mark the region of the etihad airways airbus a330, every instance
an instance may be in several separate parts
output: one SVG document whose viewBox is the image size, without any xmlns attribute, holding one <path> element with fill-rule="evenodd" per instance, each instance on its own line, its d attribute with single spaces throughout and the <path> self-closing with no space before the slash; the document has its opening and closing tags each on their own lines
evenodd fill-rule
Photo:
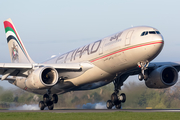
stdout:
<svg viewBox="0 0 180 120">
<path fill-rule="evenodd" d="M 170 62 L 150 63 L 160 52 L 162 50 L 164 42 L 163 38 L 160 32 L 156 29 L 152 27 L 143 26 L 135 27 L 130 28 L 122 31 L 110 36 L 106 37 L 63 54 L 55 56 L 43 63 L 37 63 L 33 61 L 30 57 L 23 44 L 11 19 L 7 19 L 4 23 L 5 31 L 11 59 L 12 63 L 0 63 L 0 75 L 2 75 L 1 80 L 8 80 L 12 84 L 24 90 L 38 94 L 43 95 L 43 100 L 39 102 L 39 106 L 42 111 L 47 106 L 51 111 L 55 105 L 53 104 L 58 102 L 58 94 L 61 94 L 72 91 L 89 90 L 97 88 L 108 84 L 112 82 L 114 83 L 114 91 L 110 98 L 107 102 L 107 108 L 110 109 L 114 106 L 118 109 L 122 108 L 120 104 L 126 102 L 126 95 L 123 93 L 120 94 L 119 91 L 124 82 L 129 76 L 134 75 L 138 75 L 139 80 L 144 80 L 147 87 L 150 88 L 166 88 L 172 86 L 177 82 L 178 78 L 178 73 L 180 69 L 180 63 Z"/>
</svg>

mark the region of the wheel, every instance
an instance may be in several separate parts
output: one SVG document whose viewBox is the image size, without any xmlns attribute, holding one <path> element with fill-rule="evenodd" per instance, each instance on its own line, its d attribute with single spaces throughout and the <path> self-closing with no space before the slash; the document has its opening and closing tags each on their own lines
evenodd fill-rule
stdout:
<svg viewBox="0 0 180 120">
<path fill-rule="evenodd" d="M 111 100 L 115 105 L 117 101 L 118 103 L 118 97 L 116 93 L 113 93 L 111 96 Z"/>
<path fill-rule="evenodd" d="M 48 108 L 49 110 L 53 110 L 54 106 L 53 101 L 49 101 L 48 104 Z"/>
<path fill-rule="evenodd" d="M 120 96 L 120 100 L 123 104 L 126 100 L 126 95 L 123 93 L 122 92 Z"/>
<path fill-rule="evenodd" d="M 116 106 L 115 104 L 116 109 L 121 109 L 121 102 L 119 102 Z"/>
<path fill-rule="evenodd" d="M 141 72 L 138 76 L 138 78 L 141 82 L 144 78 L 144 76 Z"/>
<path fill-rule="evenodd" d="M 40 110 L 44 110 L 45 106 L 44 101 L 40 101 L 39 104 L 39 106 Z"/>
<path fill-rule="evenodd" d="M 53 103 L 57 103 L 58 101 L 58 95 L 57 94 L 53 94 L 52 97 L 52 99 Z"/>
<path fill-rule="evenodd" d="M 112 109 L 113 105 L 112 101 L 110 100 L 108 100 L 106 104 L 107 109 Z"/>
<path fill-rule="evenodd" d="M 44 104 L 45 102 L 47 104 L 49 101 L 49 95 L 48 94 L 44 94 L 43 97 Z"/>
</svg>

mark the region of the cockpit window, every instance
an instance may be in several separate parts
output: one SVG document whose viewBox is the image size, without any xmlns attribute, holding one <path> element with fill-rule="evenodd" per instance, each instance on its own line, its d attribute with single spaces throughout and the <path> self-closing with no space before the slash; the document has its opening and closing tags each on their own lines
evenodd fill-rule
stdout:
<svg viewBox="0 0 180 120">
<path fill-rule="evenodd" d="M 160 32 L 158 31 L 155 32 L 158 34 L 160 34 Z"/>
<path fill-rule="evenodd" d="M 145 31 L 140 35 L 143 36 L 150 34 L 160 34 L 160 32 L 158 31 Z"/>
<path fill-rule="evenodd" d="M 156 32 L 154 31 L 149 31 L 149 34 L 156 34 Z"/>
<path fill-rule="evenodd" d="M 140 35 L 143 36 L 145 35 L 145 32 L 144 32 Z"/>
<path fill-rule="evenodd" d="M 146 31 L 145 34 L 146 36 L 148 33 L 148 31 Z"/>
</svg>

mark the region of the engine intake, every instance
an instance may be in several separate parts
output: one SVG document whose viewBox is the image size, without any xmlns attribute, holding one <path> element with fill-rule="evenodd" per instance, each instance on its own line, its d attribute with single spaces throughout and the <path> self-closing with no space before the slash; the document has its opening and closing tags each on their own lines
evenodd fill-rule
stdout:
<svg viewBox="0 0 180 120">
<path fill-rule="evenodd" d="M 51 84 L 54 84 L 56 80 L 56 74 L 55 70 L 54 70 L 51 68 L 48 68 L 44 69 L 41 76 L 42 80 L 42 82 L 48 86 L 51 86 Z"/>
<path fill-rule="evenodd" d="M 178 74 L 177 70 L 174 67 L 166 65 L 164 66 L 162 66 L 154 70 L 149 74 L 149 78 L 145 81 L 146 86 L 149 88 L 166 88 L 172 86 L 177 82 L 178 78 Z"/>
<path fill-rule="evenodd" d="M 58 74 L 56 70 L 57 69 L 55 69 L 51 67 L 42 67 L 40 68 L 39 68 L 32 72 L 27 79 L 25 83 L 28 88 L 33 89 L 44 89 L 54 86 L 58 81 Z"/>
</svg>

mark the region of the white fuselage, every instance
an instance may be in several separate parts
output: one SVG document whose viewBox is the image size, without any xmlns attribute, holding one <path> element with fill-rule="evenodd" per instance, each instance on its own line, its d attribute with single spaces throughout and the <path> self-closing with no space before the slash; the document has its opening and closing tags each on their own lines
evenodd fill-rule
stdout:
<svg viewBox="0 0 180 120">
<path fill-rule="evenodd" d="M 102 86 L 111 82 L 116 75 L 116 74 L 125 72 L 132 69 L 137 67 L 137 63 L 143 61 L 150 61 L 154 59 L 158 55 L 162 49 L 164 41 L 162 36 L 157 29 L 151 27 L 147 27 L 143 26 L 144 27 L 134 27 L 127 29 L 123 31 L 96 41 L 92 43 L 71 51 L 61 55 L 54 57 L 44 63 L 54 63 L 58 64 L 63 63 L 89 62 L 94 65 L 94 67 L 86 71 L 78 76 L 70 77 L 64 78 L 64 83 L 59 83 L 52 88 L 52 93 L 62 93 L 70 91 L 75 90 L 81 86 L 81 89 L 91 89 L 91 86 L 94 83 L 103 83 L 94 87 L 92 89 Z M 31 91 L 37 93 L 43 94 L 47 91 L 39 90 L 41 91 Z M 62 72 L 59 72 L 59 76 L 61 76 Z M 144 35 L 141 34 L 144 32 Z M 89 86 L 90 88 L 88 88 L 88 84 Z"/>
</svg>

